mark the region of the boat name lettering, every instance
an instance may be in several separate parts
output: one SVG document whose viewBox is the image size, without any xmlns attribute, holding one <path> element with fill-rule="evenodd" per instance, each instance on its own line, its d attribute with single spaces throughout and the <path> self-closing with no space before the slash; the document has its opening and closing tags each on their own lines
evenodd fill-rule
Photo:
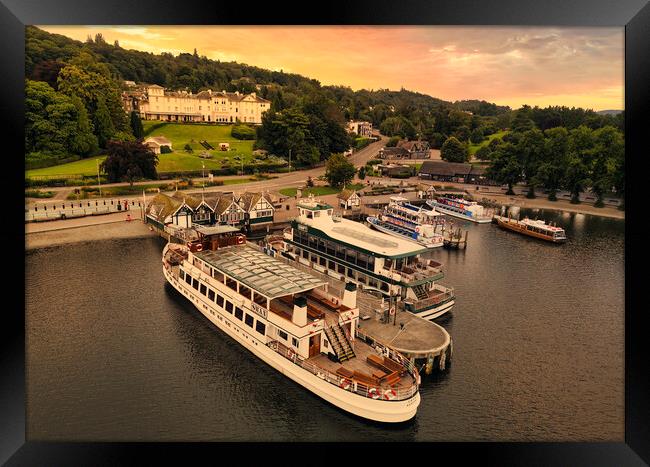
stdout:
<svg viewBox="0 0 650 467">
<path fill-rule="evenodd" d="M 259 305 L 253 302 L 251 304 L 253 311 L 264 318 L 267 318 L 267 310 Z"/>
</svg>

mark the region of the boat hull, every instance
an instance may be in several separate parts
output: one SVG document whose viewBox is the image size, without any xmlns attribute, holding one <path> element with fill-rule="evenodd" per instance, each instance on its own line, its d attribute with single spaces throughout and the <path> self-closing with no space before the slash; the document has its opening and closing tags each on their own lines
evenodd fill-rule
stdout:
<svg viewBox="0 0 650 467">
<path fill-rule="evenodd" d="M 437 242 L 424 242 L 405 235 L 399 233 L 384 226 L 382 221 L 373 216 L 367 218 L 370 225 L 377 230 L 387 234 L 391 235 L 410 241 L 419 245 L 424 246 L 428 248 L 435 248 L 443 246 L 443 241 Z"/>
<path fill-rule="evenodd" d="M 430 201 L 427 201 L 427 205 L 446 215 L 452 216 L 458 218 L 480 224 L 491 223 L 492 219 L 488 217 L 480 218 L 475 218 L 456 212 L 445 207 L 446 206 L 436 202 Z"/>
<path fill-rule="evenodd" d="M 567 238 L 561 239 L 556 239 L 552 237 L 541 234 L 537 232 L 530 231 L 523 226 L 513 222 L 509 222 L 501 217 L 496 217 L 497 224 L 500 228 L 518 233 L 519 234 L 546 241 L 551 243 L 560 244 L 565 242 Z"/>
<path fill-rule="evenodd" d="M 393 423 L 405 422 L 413 418 L 416 414 L 420 401 L 420 395 L 418 390 L 411 398 L 399 401 L 374 399 L 345 390 L 325 381 L 316 375 L 300 367 L 282 356 L 257 339 L 248 334 L 231 315 L 221 312 L 212 306 L 210 301 L 199 294 L 195 294 L 193 288 L 187 287 L 173 275 L 171 271 L 163 265 L 163 273 L 168 283 L 176 290 L 183 295 L 214 325 L 263 361 L 287 377 L 328 402 L 341 409 L 360 417 L 378 422 Z M 219 315 L 223 321 L 218 320 Z"/>
<path fill-rule="evenodd" d="M 451 310 L 455 304 L 455 298 L 448 301 L 434 307 L 421 311 L 416 311 L 412 313 L 417 316 L 432 321 L 437 318 L 445 314 Z"/>
</svg>

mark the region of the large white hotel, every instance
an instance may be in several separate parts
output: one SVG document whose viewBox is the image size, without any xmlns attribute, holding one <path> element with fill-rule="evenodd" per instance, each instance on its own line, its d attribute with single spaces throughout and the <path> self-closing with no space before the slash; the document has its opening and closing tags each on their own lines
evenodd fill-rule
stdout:
<svg viewBox="0 0 650 467">
<path fill-rule="evenodd" d="M 128 89 L 122 93 L 123 106 L 127 112 L 137 111 L 142 119 L 149 120 L 188 122 L 234 123 L 238 122 L 260 124 L 262 114 L 270 108 L 270 101 L 259 97 L 254 93 L 248 94 L 233 93 L 224 91 L 218 92 L 209 89 L 195 94 L 185 91 L 169 91 L 158 85 L 137 85 L 132 82 L 126 82 Z"/>
</svg>

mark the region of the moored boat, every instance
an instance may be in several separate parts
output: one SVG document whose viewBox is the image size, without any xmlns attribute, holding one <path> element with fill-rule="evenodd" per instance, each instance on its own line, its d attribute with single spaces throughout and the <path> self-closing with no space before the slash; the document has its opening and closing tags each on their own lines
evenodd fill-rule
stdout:
<svg viewBox="0 0 650 467">
<path fill-rule="evenodd" d="M 456 198 L 447 196 L 443 196 L 432 200 L 427 200 L 426 204 L 430 207 L 437 210 L 442 213 L 448 215 L 477 223 L 490 223 L 492 220 L 492 210 L 485 208 L 475 201 L 471 201 L 460 198 Z"/>
<path fill-rule="evenodd" d="M 362 223 L 349 220 L 333 214 L 333 207 L 314 199 L 300 199 L 297 206 L 299 214 L 284 232 L 283 244 L 279 253 L 285 257 L 339 280 L 353 282 L 365 291 L 380 294 L 386 298 L 398 297 L 398 306 L 426 319 L 433 319 L 451 310 L 455 303 L 454 289 L 436 282 L 444 277 L 441 263 L 421 257 L 430 250 L 423 246 L 400 237 L 374 230 Z"/>
<path fill-rule="evenodd" d="M 398 196 L 390 197 L 390 201 L 383 211 L 376 216 L 372 216 L 367 218 L 368 223 L 379 231 L 415 242 L 428 248 L 433 248 L 443 246 L 443 239 L 442 234 L 436 233 L 436 228 L 444 223 L 443 215 L 433 210 L 427 210 L 409 203 L 408 199 Z"/>
<path fill-rule="evenodd" d="M 534 220 L 527 218 L 521 220 L 495 215 L 494 218 L 499 227 L 522 234 L 554 243 L 562 243 L 567 240 L 565 230 L 555 225 L 549 225 L 543 220 Z"/>
<path fill-rule="evenodd" d="M 168 283 L 189 300 L 209 321 L 263 361 L 315 394 L 343 410 L 367 419 L 383 422 L 403 422 L 414 417 L 420 402 L 419 386 L 420 378 L 417 368 L 404 356 L 390 347 L 379 344 L 357 330 L 359 312 L 356 302 L 357 286 L 349 281 L 340 295 L 328 290 L 327 283 L 316 276 L 300 270 L 261 251 L 233 228 L 218 225 L 214 227 L 196 227 L 199 239 L 185 244 L 168 243 L 163 250 L 163 273 Z"/>
</svg>

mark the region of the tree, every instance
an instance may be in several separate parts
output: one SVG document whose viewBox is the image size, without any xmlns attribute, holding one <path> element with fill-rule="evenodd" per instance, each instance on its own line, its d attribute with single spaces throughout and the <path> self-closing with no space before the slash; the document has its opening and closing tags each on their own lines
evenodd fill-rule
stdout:
<svg viewBox="0 0 650 467">
<path fill-rule="evenodd" d="M 528 130 L 535 128 L 535 125 L 533 121 L 530 117 L 531 113 L 530 107 L 525 104 L 522 108 L 517 110 L 511 123 L 511 128 L 513 131 L 522 133 Z"/>
<path fill-rule="evenodd" d="M 568 165 L 563 183 L 563 185 L 571 192 L 571 204 L 580 204 L 580 194 L 584 189 L 585 186 L 590 183 L 588 168 L 583 159 L 578 155 L 573 154 L 569 156 Z"/>
<path fill-rule="evenodd" d="M 594 206 L 599 207 L 604 207 L 603 198 L 604 194 L 616 186 L 624 188 L 624 174 L 619 173 L 622 167 L 624 170 L 624 141 L 622 133 L 612 126 L 607 126 L 594 131 L 593 135 L 595 140 L 594 157 L 591 166 L 591 171 L 592 191 L 596 194 L 597 198 Z"/>
<path fill-rule="evenodd" d="M 561 185 L 564 178 L 567 165 L 568 141 L 568 131 L 563 127 L 558 127 L 544 131 L 546 137 L 545 141 L 544 156 L 543 162 L 539 164 L 533 183 L 542 185 L 549 190 L 548 200 L 557 201 L 556 192 Z"/>
<path fill-rule="evenodd" d="M 110 140 L 107 145 L 107 158 L 100 164 L 100 169 L 106 173 L 109 182 L 129 181 L 132 186 L 135 179 L 143 177 L 150 179 L 157 179 L 156 167 L 158 163 L 158 157 L 150 148 L 139 142 L 122 142 Z"/>
<path fill-rule="evenodd" d="M 77 127 L 74 138 L 70 147 L 70 150 L 74 153 L 82 155 L 89 155 L 95 153 L 98 149 L 98 142 L 96 137 L 93 133 L 93 127 L 88 117 L 87 111 L 80 98 L 73 96 L 71 100 L 77 111 Z"/>
<path fill-rule="evenodd" d="M 507 195 L 514 195 L 512 187 L 522 179 L 523 168 L 518 156 L 515 146 L 511 143 L 503 143 L 492 155 L 492 163 L 486 171 L 486 176 L 491 179 L 499 183 L 508 185 Z"/>
<path fill-rule="evenodd" d="M 527 181 L 529 190 L 525 197 L 529 198 L 535 198 L 535 192 L 536 180 L 535 176 L 539 166 L 545 157 L 545 142 L 544 135 L 539 129 L 532 129 L 524 132 L 517 143 L 517 150 L 520 155 L 523 168 L 523 178 Z"/>
<path fill-rule="evenodd" d="M 386 144 L 386 147 L 396 147 L 398 143 L 401 139 L 399 136 L 391 136 Z"/>
<path fill-rule="evenodd" d="M 477 129 L 472 130 L 469 139 L 473 144 L 479 144 L 485 139 L 483 133 L 483 131 L 479 128 L 475 128 Z"/>
<path fill-rule="evenodd" d="M 476 159 L 483 161 L 486 161 L 491 159 L 492 152 L 489 146 L 485 145 L 486 146 L 482 146 L 478 149 L 474 155 Z"/>
<path fill-rule="evenodd" d="M 441 158 L 448 162 L 465 162 L 469 161 L 469 155 L 467 147 L 457 139 L 452 136 L 446 140 L 441 149 Z"/>
<path fill-rule="evenodd" d="M 95 131 L 100 148 L 105 148 L 108 141 L 115 133 L 115 128 L 111 119 L 110 114 L 103 98 L 99 98 L 97 104 L 97 109 L 94 116 L 94 125 Z"/>
<path fill-rule="evenodd" d="M 334 154 L 327 160 L 325 177 L 328 181 L 329 185 L 333 187 L 339 187 L 344 186 L 352 181 L 354 178 L 356 170 L 353 164 L 346 159 L 342 154 Z"/>
<path fill-rule="evenodd" d="M 364 180 L 366 176 L 366 166 L 362 166 L 358 171 L 358 177 L 360 180 Z"/>
<path fill-rule="evenodd" d="M 141 140 L 144 136 L 144 132 L 141 120 L 137 112 L 133 111 L 130 114 L 130 125 L 133 135 L 137 140 Z"/>
<path fill-rule="evenodd" d="M 313 180 L 311 176 L 308 176 L 308 178 L 306 182 L 306 186 L 309 187 L 313 187 L 314 185 L 314 184 Z"/>
</svg>

